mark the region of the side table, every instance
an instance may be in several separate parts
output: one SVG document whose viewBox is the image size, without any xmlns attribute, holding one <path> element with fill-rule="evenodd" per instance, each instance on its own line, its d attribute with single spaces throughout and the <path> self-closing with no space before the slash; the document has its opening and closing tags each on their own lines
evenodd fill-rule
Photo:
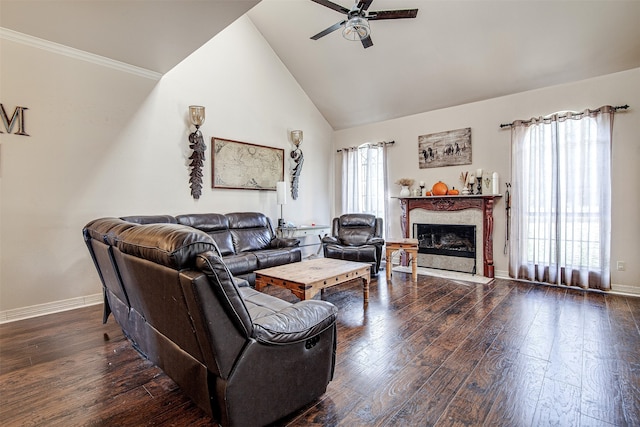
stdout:
<svg viewBox="0 0 640 427">
<path fill-rule="evenodd" d="M 391 256 L 393 252 L 402 251 L 411 256 L 412 272 L 412 280 L 417 282 L 417 266 L 418 244 L 418 239 L 404 238 L 402 239 L 389 239 L 385 241 L 386 249 L 386 258 L 387 262 L 386 267 L 386 276 L 387 280 L 391 280 L 392 270 Z"/>
<path fill-rule="evenodd" d="M 320 245 L 315 255 L 318 255 L 322 249 L 322 238 L 330 232 L 331 228 L 329 225 L 314 225 L 310 226 L 302 225 L 301 226 L 287 227 L 278 227 L 276 230 L 278 237 L 291 238 L 304 238 L 310 236 L 317 236 L 320 242 L 316 243 L 301 244 L 301 247 Z"/>
</svg>

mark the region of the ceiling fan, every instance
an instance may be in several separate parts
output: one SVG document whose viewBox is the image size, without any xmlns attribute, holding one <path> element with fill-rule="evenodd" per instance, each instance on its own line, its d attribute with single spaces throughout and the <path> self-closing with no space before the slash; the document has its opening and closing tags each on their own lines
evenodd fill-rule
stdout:
<svg viewBox="0 0 640 427">
<path fill-rule="evenodd" d="M 311 37 L 311 39 L 316 40 L 326 35 L 331 33 L 344 26 L 342 33 L 346 39 L 356 41 L 361 41 L 364 48 L 372 47 L 373 43 L 370 36 L 370 29 L 368 21 L 372 20 L 415 18 L 419 9 L 376 11 L 366 12 L 373 0 L 357 0 L 352 8 L 348 9 L 344 7 L 327 0 L 311 0 L 314 2 L 346 15 L 347 19 L 341 21 Z"/>
</svg>

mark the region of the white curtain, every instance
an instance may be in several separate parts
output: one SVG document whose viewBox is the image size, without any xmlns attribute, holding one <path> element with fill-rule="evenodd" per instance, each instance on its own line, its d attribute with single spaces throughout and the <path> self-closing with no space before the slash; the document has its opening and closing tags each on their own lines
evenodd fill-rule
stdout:
<svg viewBox="0 0 640 427">
<path fill-rule="evenodd" d="M 343 213 L 356 213 L 360 212 L 359 184 L 361 181 L 359 164 L 358 159 L 359 154 L 357 146 L 356 147 L 342 149 L 342 207 Z"/>
<path fill-rule="evenodd" d="M 388 226 L 387 213 L 388 203 L 386 203 L 388 194 L 387 181 L 387 146 L 384 142 L 377 144 L 365 144 L 359 147 L 346 148 L 342 150 L 342 207 L 343 213 L 368 213 L 382 218 L 385 225 L 385 233 Z"/>
<path fill-rule="evenodd" d="M 543 282 L 606 290 L 610 289 L 611 191 L 611 146 L 614 108 L 606 106 L 595 111 L 587 110 L 581 113 L 566 113 L 514 123 L 512 127 L 512 218 L 509 271 L 511 277 Z"/>
</svg>

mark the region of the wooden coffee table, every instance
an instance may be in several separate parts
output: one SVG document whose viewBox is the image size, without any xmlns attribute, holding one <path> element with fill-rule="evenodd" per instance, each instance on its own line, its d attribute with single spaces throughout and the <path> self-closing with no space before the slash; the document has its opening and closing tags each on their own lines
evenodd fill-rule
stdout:
<svg viewBox="0 0 640 427">
<path fill-rule="evenodd" d="M 287 288 L 296 296 L 302 300 L 313 298 L 319 292 L 326 288 L 341 284 L 359 278 L 363 279 L 363 289 L 364 301 L 368 303 L 370 275 L 370 264 L 325 258 L 317 258 L 311 260 L 288 264 L 255 271 L 256 276 L 255 285 L 256 290 L 260 291 L 268 284 Z"/>
</svg>

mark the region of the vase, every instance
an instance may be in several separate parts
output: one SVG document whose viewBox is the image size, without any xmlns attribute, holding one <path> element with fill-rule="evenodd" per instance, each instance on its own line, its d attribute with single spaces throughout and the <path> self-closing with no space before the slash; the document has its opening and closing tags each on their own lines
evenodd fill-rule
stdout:
<svg viewBox="0 0 640 427">
<path fill-rule="evenodd" d="M 402 186 L 400 193 L 400 197 L 409 197 L 410 195 L 411 194 L 408 186 Z"/>
</svg>

